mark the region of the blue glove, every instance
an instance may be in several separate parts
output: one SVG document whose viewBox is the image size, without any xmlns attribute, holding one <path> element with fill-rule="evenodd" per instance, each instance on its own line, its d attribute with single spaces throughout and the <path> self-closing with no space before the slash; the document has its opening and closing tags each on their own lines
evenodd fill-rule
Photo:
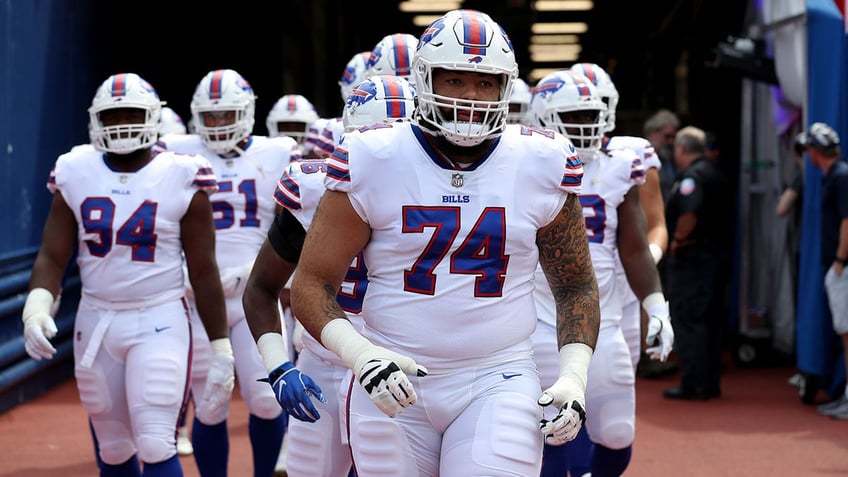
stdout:
<svg viewBox="0 0 848 477">
<path fill-rule="evenodd" d="M 278 403 L 287 414 L 299 420 L 306 422 L 314 422 L 321 417 L 310 399 L 310 394 L 323 403 L 327 401 L 320 388 L 310 377 L 301 373 L 291 362 L 287 361 L 276 368 L 269 375 L 268 381 L 271 385 Z"/>
</svg>

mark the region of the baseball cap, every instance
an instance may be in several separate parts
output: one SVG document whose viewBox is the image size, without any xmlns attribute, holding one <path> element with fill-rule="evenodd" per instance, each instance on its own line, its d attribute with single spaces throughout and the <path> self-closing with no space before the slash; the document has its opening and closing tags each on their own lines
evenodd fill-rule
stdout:
<svg viewBox="0 0 848 477">
<path fill-rule="evenodd" d="M 809 147 L 815 147 L 822 150 L 832 150 L 839 146 L 840 140 L 836 131 L 828 125 L 822 122 L 813 123 L 805 134 L 805 140 L 804 144 Z"/>
</svg>

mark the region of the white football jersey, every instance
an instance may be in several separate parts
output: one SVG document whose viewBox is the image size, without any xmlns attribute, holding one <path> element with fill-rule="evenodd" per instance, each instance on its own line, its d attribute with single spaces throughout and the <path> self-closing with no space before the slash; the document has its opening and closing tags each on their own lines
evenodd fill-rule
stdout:
<svg viewBox="0 0 848 477">
<path fill-rule="evenodd" d="M 216 178 L 208 161 L 201 157 L 168 153 L 157 154 L 147 165 L 133 173 L 119 172 L 110 167 L 104 154 L 89 148 L 78 148 L 59 157 L 50 176 L 47 189 L 60 192 L 76 218 L 79 242 L 77 259 L 82 283 L 82 294 L 96 306 L 116 310 L 152 306 L 181 298 L 185 292 L 182 267 L 182 247 L 180 223 L 197 191 L 202 190 L 211 194 L 217 189 Z"/>
<path fill-rule="evenodd" d="M 662 166 L 659 158 L 650 142 L 644 138 L 632 136 L 615 136 L 607 139 L 606 149 L 610 150 L 615 149 L 629 149 L 635 152 L 642 160 L 642 164 L 645 170 L 652 169 L 660 170 Z M 619 256 L 616 253 L 616 273 L 620 274 L 619 281 L 620 285 L 629 287 L 624 273 L 624 269 Z"/>
<path fill-rule="evenodd" d="M 276 213 L 276 205 L 272 198 L 275 192 L 278 179 L 289 164 L 293 155 L 299 155 L 296 142 L 290 137 L 269 138 L 264 136 L 251 136 L 242 156 L 224 158 L 206 148 L 198 135 L 166 135 L 157 145 L 157 149 L 162 148 L 174 152 L 203 155 L 212 166 L 218 181 L 218 191 L 211 196 L 216 232 L 216 257 L 220 269 L 243 265 L 256 257 Z"/>
<path fill-rule="evenodd" d="M 605 152 L 598 152 L 589 160 L 583 163 L 583 185 L 580 197 L 592 261 L 598 284 L 602 323 L 608 317 L 614 319 L 621 316 L 620 302 L 615 291 L 615 265 L 618 255 L 617 235 L 618 223 L 617 208 L 624 200 L 626 194 L 632 187 L 644 183 L 645 171 L 640 158 L 630 149 L 616 149 Z M 540 284 L 536 293 L 536 301 L 540 320 L 553 326 L 555 318 L 554 298 L 539 266 L 536 273 Z"/>
<path fill-rule="evenodd" d="M 363 333 L 376 343 L 406 354 L 432 371 L 485 362 L 494 354 L 531 352 L 530 338 L 536 322 L 532 293 L 535 268 L 538 262 L 537 231 L 555 219 L 569 194 L 580 192 L 582 168 L 572 144 L 558 133 L 515 125 L 508 128 L 481 160 L 467 168 L 458 168 L 431 145 L 421 130 L 412 123 L 396 123 L 371 126 L 346 135 L 345 141 L 327 161 L 326 188 L 347 193 L 356 212 L 373 229 L 365 251 L 369 283 L 362 311 L 366 326 Z"/>
<path fill-rule="evenodd" d="M 337 117 L 328 120 L 317 140 L 316 148 L 323 153 L 323 155 L 328 156 L 332 154 L 335 147 L 339 143 L 344 131 L 344 127 L 342 117 Z"/>
<path fill-rule="evenodd" d="M 319 202 L 325 191 L 324 182 L 326 174 L 326 165 L 324 159 L 307 159 L 291 163 L 280 179 L 274 197 L 279 205 L 288 209 L 301 224 L 305 231 L 309 229 Z M 368 286 L 366 266 L 360 252 L 354 259 L 341 285 L 337 298 L 340 305 L 356 328 L 361 328 L 362 320 L 360 316 L 363 300 Z M 326 349 L 308 333 L 303 333 L 303 348 L 308 348 L 321 358 L 341 366 L 345 366 L 344 362 L 333 352 Z"/>
</svg>

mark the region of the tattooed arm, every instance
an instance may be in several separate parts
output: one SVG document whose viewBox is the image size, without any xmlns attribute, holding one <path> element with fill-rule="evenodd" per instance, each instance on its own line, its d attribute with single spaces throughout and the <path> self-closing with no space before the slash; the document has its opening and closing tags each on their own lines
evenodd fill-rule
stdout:
<svg viewBox="0 0 848 477">
<path fill-rule="evenodd" d="M 577 196 L 570 194 L 560 212 L 553 222 L 539 230 L 537 235 L 540 263 L 549 283 L 555 302 L 558 343 L 560 347 L 570 343 L 584 343 L 593 349 L 597 340 L 600 317 L 598 287 L 591 260 L 581 207 Z"/>
<path fill-rule="evenodd" d="M 558 411 L 557 417 L 549 421 L 542 419 L 540 428 L 546 443 L 552 445 L 561 445 L 575 438 L 585 421 L 585 394 L 589 364 L 597 341 L 600 317 L 598 288 L 591 260 L 580 203 L 576 195 L 569 195 L 561 211 L 552 223 L 539 230 L 537 238 L 541 265 L 552 291 L 556 307 L 556 320 L 560 359 L 559 377 L 555 383 L 544 391 L 538 400 L 540 406 L 553 405 Z"/>
</svg>

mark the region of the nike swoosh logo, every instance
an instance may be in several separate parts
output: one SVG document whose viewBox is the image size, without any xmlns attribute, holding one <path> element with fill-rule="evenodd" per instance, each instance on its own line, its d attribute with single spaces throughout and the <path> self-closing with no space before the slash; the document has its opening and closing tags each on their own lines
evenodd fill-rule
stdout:
<svg viewBox="0 0 848 477">
<path fill-rule="evenodd" d="M 160 332 L 171 328 L 171 326 L 166 326 L 159 328 L 160 327 L 156 327 L 154 328 L 156 333 L 158 333 Z"/>
<path fill-rule="evenodd" d="M 503 379 L 507 380 L 522 375 L 522 373 L 502 373 L 502 375 Z"/>
</svg>

